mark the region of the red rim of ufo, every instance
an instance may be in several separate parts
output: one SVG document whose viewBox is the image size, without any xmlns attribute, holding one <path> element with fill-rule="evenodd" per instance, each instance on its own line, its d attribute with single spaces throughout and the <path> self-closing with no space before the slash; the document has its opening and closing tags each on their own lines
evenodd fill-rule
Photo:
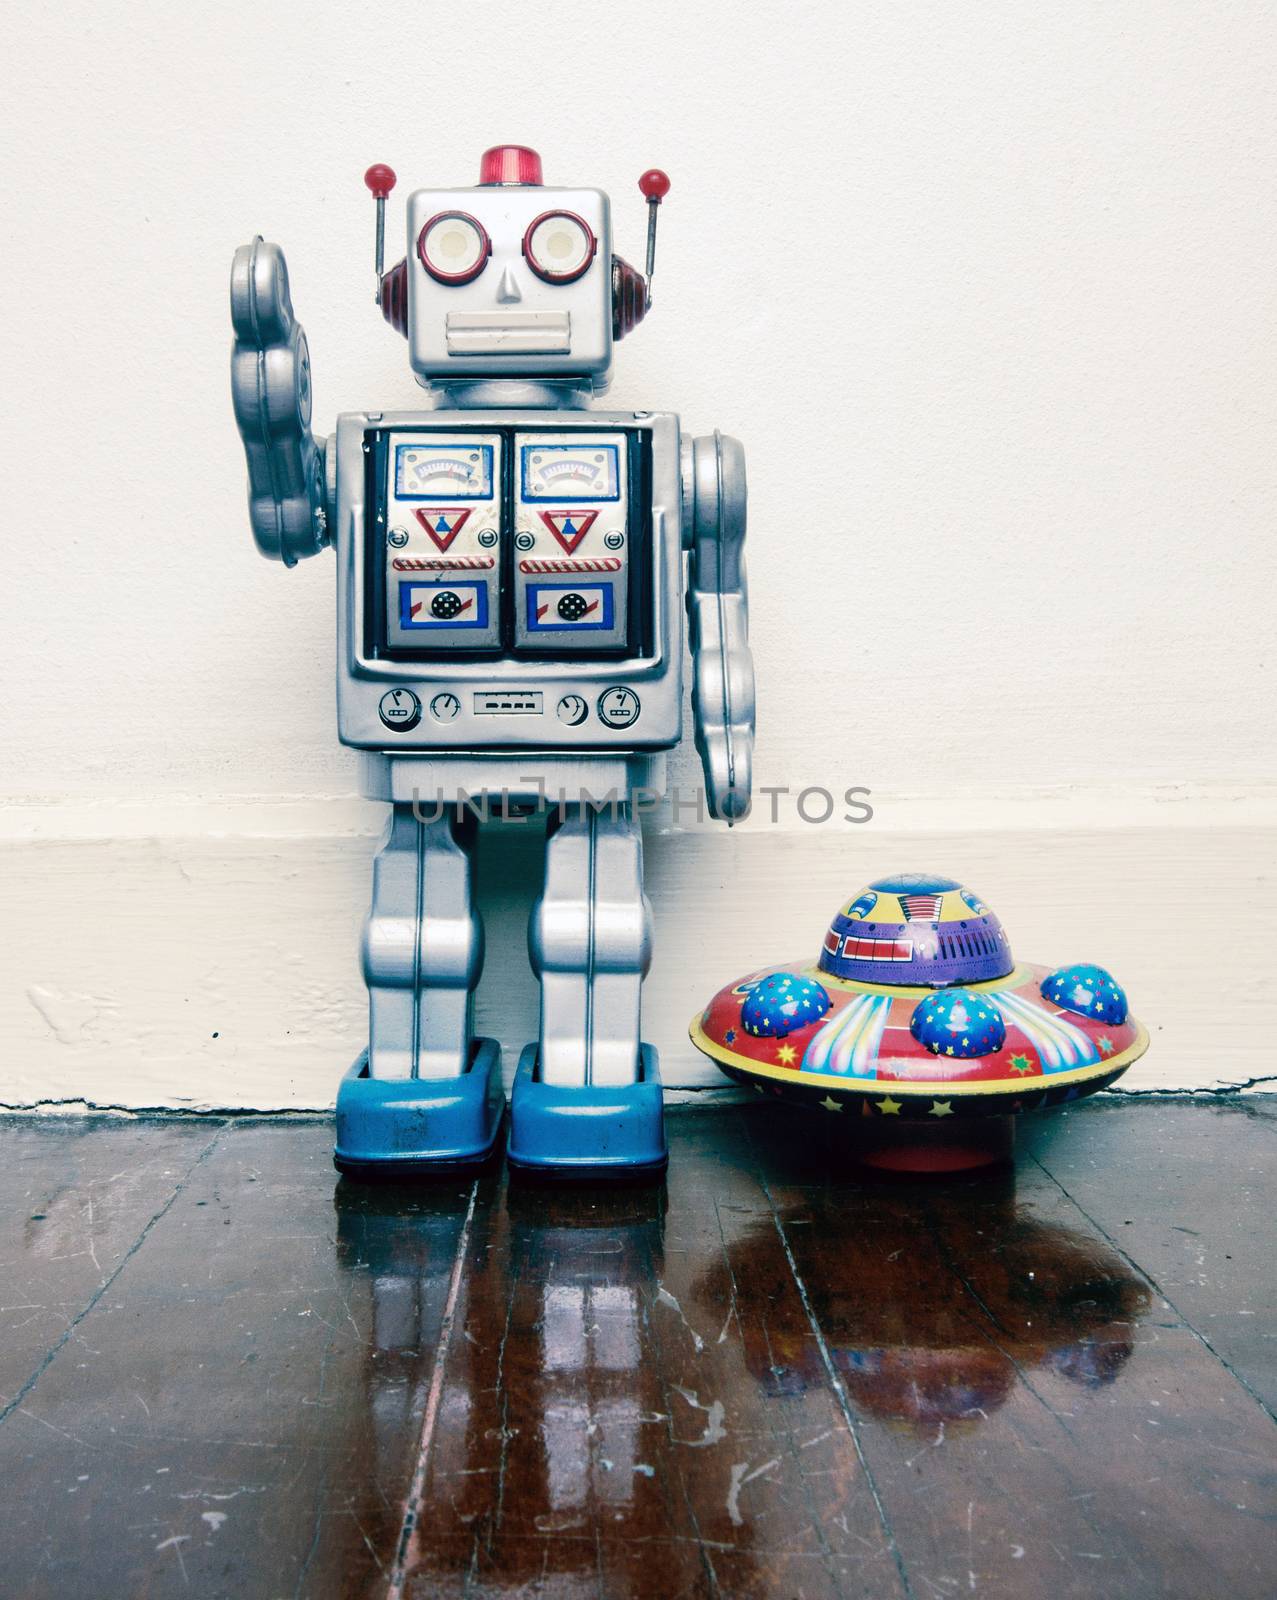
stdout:
<svg viewBox="0 0 1277 1600">
<path fill-rule="evenodd" d="M 417 254 L 423 266 L 431 276 L 441 283 L 455 285 L 470 282 L 481 273 L 492 253 L 491 239 L 480 222 L 470 214 L 456 209 L 435 214 L 424 223 L 418 235 Z M 465 222 L 477 230 L 480 240 L 480 255 L 473 266 L 460 272 L 450 273 L 431 262 L 426 247 L 426 240 L 431 229 L 440 222 L 449 219 L 457 219 Z"/>
<path fill-rule="evenodd" d="M 560 209 L 554 209 L 542 213 L 533 219 L 524 233 L 522 244 L 522 253 L 532 271 L 545 281 L 556 284 L 570 283 L 582 276 L 590 267 L 597 251 L 597 239 L 585 220 L 576 213 Z M 583 232 L 588 242 L 588 251 L 580 266 L 565 272 L 559 272 L 542 264 L 536 257 L 531 246 L 532 238 L 537 228 L 545 222 L 555 218 L 563 218 L 576 224 Z"/>
<path fill-rule="evenodd" d="M 529 147 L 518 145 L 500 145 L 487 149 L 481 158 L 479 186 L 542 186 L 542 160 L 538 153 Z"/>
</svg>

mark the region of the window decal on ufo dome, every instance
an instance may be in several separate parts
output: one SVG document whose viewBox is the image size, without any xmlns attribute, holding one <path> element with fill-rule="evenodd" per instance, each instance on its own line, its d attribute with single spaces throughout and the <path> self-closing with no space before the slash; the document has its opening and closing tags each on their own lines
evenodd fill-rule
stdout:
<svg viewBox="0 0 1277 1600">
<path fill-rule="evenodd" d="M 820 970 L 838 978 L 854 981 L 918 984 L 935 987 L 976 983 L 1006 976 L 1014 966 L 1006 936 L 998 919 L 976 896 L 952 879 L 925 874 L 903 874 L 875 881 L 836 914 L 827 933 L 819 961 Z"/>
<path fill-rule="evenodd" d="M 1002 923 L 980 898 L 955 880 L 926 874 L 906 874 L 880 879 L 842 903 L 815 961 L 779 962 L 719 991 L 691 1026 L 692 1039 L 731 1078 L 767 1093 L 834 1110 L 906 1120 L 1002 1115 L 1073 1100 L 1110 1085 L 1147 1049 L 1148 1033 L 1128 1011 L 1124 992 L 1109 972 L 1090 963 L 1054 968 L 1015 962 Z"/>
</svg>

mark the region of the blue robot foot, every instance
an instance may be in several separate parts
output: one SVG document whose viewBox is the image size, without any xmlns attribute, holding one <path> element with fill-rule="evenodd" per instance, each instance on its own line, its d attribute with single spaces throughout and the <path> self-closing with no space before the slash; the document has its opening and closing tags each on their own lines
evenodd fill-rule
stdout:
<svg viewBox="0 0 1277 1600">
<path fill-rule="evenodd" d="M 650 1045 L 640 1045 L 640 1070 L 637 1082 L 616 1086 L 561 1086 L 542 1082 L 537 1075 L 537 1046 L 531 1043 L 523 1049 L 512 1091 L 507 1157 L 511 1168 L 525 1174 L 586 1181 L 631 1180 L 661 1175 L 669 1161 L 663 1126 L 662 1086 L 657 1052 Z"/>
<path fill-rule="evenodd" d="M 343 1079 L 337 1096 L 334 1165 L 346 1177 L 360 1181 L 411 1181 L 451 1175 L 483 1165 L 496 1149 L 504 1107 L 499 1044 L 494 1039 L 476 1038 L 468 1070 L 458 1077 L 441 1079 L 376 1079 L 369 1076 L 367 1051 L 360 1055 Z"/>
</svg>

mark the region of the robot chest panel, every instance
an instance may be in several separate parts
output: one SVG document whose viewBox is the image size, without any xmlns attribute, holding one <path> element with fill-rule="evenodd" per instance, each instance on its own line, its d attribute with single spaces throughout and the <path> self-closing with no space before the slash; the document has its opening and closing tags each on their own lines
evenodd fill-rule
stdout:
<svg viewBox="0 0 1277 1600">
<path fill-rule="evenodd" d="M 396 429 L 372 435 L 366 556 L 372 653 L 396 660 L 472 654 L 535 657 L 641 654 L 651 611 L 650 475 L 646 441 L 635 431 L 613 429 L 487 428 Z"/>
</svg>

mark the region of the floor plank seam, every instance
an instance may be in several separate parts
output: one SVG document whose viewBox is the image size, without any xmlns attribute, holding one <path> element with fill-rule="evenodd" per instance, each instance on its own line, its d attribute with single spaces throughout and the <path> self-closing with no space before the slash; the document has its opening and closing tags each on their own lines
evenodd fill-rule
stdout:
<svg viewBox="0 0 1277 1600">
<path fill-rule="evenodd" d="M 904 1562 L 874 1476 L 864 1452 L 846 1389 L 839 1376 L 785 1231 L 770 1187 L 765 1178 L 760 1178 L 760 1184 L 767 1201 L 778 1237 L 814 1337 L 821 1360 L 852 1442 L 906 1596 L 912 1597 L 913 1591 Z"/>
<path fill-rule="evenodd" d="M 515 1302 L 518 1289 L 518 1271 L 511 1269 L 505 1320 L 498 1348 L 496 1368 L 496 1385 L 500 1403 L 500 1426 L 501 1432 L 496 1491 L 484 1541 L 488 1557 L 492 1557 L 496 1540 L 500 1535 L 504 1514 L 505 1487 L 511 1436 L 509 1425 L 509 1394 L 505 1384 L 505 1354 L 513 1321 Z M 476 1542 L 476 1560 L 478 1547 Z"/>
<path fill-rule="evenodd" d="M 773 1424 L 772 1437 L 778 1447 L 787 1452 L 791 1464 L 795 1467 L 810 1525 L 819 1546 L 827 1574 L 832 1584 L 838 1585 L 837 1558 L 812 1499 L 810 1482 L 799 1464 L 798 1453 L 801 1448 L 792 1427 L 786 1426 L 782 1435 Z M 736 1293 L 737 1285 L 719 1205 L 716 1198 L 711 1200 L 721 1251 L 721 1257 L 727 1270 L 729 1289 L 729 1310 L 724 1329 L 735 1320 L 738 1336 L 742 1336 Z M 774 1361 L 770 1337 L 768 1337 L 769 1361 Z"/>
<path fill-rule="evenodd" d="M 1047 1398 L 1034 1383 L 1028 1370 L 1004 1342 L 1007 1331 L 999 1322 L 993 1311 L 961 1269 L 936 1228 L 934 1214 L 928 1216 L 928 1226 L 937 1255 L 978 1309 L 987 1326 L 977 1329 L 988 1345 L 1002 1356 L 1013 1369 L 1024 1388 L 1061 1430 L 1070 1441 L 1076 1443 L 1075 1435 L 1066 1418 L 1052 1406 Z"/>
<path fill-rule="evenodd" d="M 18 1411 L 62 1350 L 71 1340 L 81 1323 L 89 1316 L 187 1187 L 195 1173 L 212 1153 L 225 1130 L 224 1123 L 183 1175 L 162 1207 L 151 1216 L 134 1242 L 121 1258 L 113 1272 L 101 1282 L 82 1309 L 71 1321 L 12 1399 L 0 1409 L 0 1426 Z"/>
<path fill-rule="evenodd" d="M 444 1372 L 459 1299 L 480 1183 L 477 1177 L 471 1186 L 467 1208 L 459 1237 L 438 1339 L 436 1343 L 434 1361 L 418 1444 L 417 1459 L 405 1500 L 405 1512 L 396 1546 L 395 1558 L 384 1600 L 403 1600 L 408 1572 L 408 1555 L 424 1493 L 442 1392 Z"/>
<path fill-rule="evenodd" d="M 735 1548 L 710 1541 L 704 1537 L 685 1473 L 680 1465 L 677 1474 L 677 1485 L 689 1521 L 701 1568 L 712 1600 L 721 1600 L 724 1593 L 710 1551 L 714 1549 L 725 1550 Z M 653 1301 L 645 1303 L 644 1318 L 652 1341 L 666 1419 L 666 1436 L 671 1445 L 682 1444 L 675 1432 L 673 1396 L 675 1388 L 666 1376 L 666 1358 L 658 1324 L 651 1314 Z"/>
<path fill-rule="evenodd" d="M 1249 1396 L 1273 1424 L 1277 1426 L 1277 1416 L 1262 1397 L 1182 1311 L 1149 1270 L 1131 1256 L 1122 1246 L 1064 1185 L 1059 1178 L 1046 1167 L 1036 1154 L 1030 1153 L 1029 1157 L 1096 1231 L 1106 1240 L 1133 1271 L 1147 1282 L 1188 1331 Z"/>
</svg>

